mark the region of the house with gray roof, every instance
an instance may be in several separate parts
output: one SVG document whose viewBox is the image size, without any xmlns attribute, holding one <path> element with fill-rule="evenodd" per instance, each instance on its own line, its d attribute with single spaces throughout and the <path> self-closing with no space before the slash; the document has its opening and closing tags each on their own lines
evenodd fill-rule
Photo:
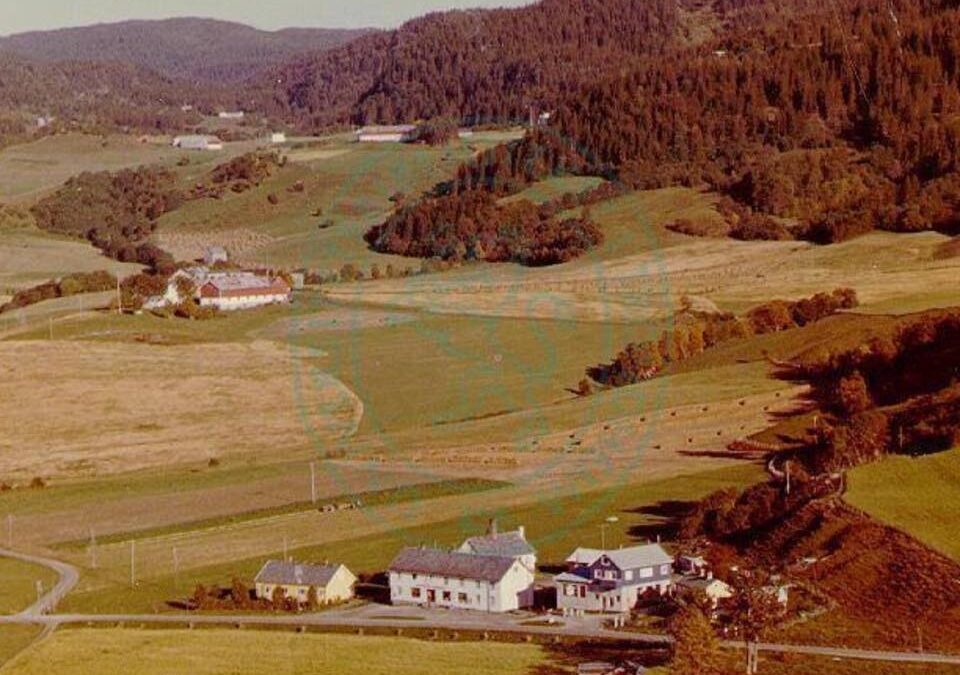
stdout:
<svg viewBox="0 0 960 675">
<path fill-rule="evenodd" d="M 498 532 L 496 521 L 491 520 L 486 534 L 469 538 L 464 541 L 459 550 L 460 552 L 477 555 L 496 556 L 520 560 L 534 574 L 536 570 L 537 552 L 526 539 L 524 526 L 519 526 L 515 531 Z"/>
<path fill-rule="evenodd" d="M 395 604 L 408 604 L 492 612 L 504 612 L 516 610 L 528 605 L 532 597 L 534 573 L 518 558 L 493 555 L 485 555 L 421 547 L 409 547 L 399 552 L 388 568 L 391 601 Z"/>
<path fill-rule="evenodd" d="M 258 598 L 272 600 L 278 588 L 284 597 L 296 600 L 301 605 L 307 605 L 310 597 L 310 589 L 314 589 L 318 604 L 329 604 L 343 602 L 354 597 L 354 586 L 358 578 L 343 565 L 319 565 L 299 563 L 290 561 L 268 560 L 255 577 L 255 590 Z"/>
<path fill-rule="evenodd" d="M 567 570 L 554 578 L 557 591 L 557 607 L 567 613 L 576 614 L 586 612 L 627 612 L 635 606 L 640 595 L 651 590 L 664 594 L 670 590 L 672 582 L 673 557 L 658 544 L 647 544 L 638 546 L 609 550 L 578 548 L 566 560 Z"/>
</svg>

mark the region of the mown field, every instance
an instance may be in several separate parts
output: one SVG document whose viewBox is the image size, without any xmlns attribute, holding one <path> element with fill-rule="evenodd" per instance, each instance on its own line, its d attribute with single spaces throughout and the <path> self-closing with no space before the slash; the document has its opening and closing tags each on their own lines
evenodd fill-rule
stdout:
<svg viewBox="0 0 960 675">
<path fill-rule="evenodd" d="M 299 546 L 289 527 L 290 555 L 299 560 L 334 560 L 343 562 L 357 572 L 381 572 L 403 546 L 435 543 L 442 546 L 457 546 L 468 536 L 484 531 L 489 518 L 496 517 L 502 530 L 524 525 L 543 565 L 561 561 L 578 545 L 600 545 L 600 524 L 614 514 L 619 520 L 607 527 L 606 542 L 613 546 L 655 535 L 651 527 L 663 521 L 657 505 L 675 500 L 694 500 L 723 487 L 747 485 L 763 476 L 761 466 L 741 463 L 727 468 L 638 483 L 620 483 L 598 490 L 582 485 L 562 497 L 551 497 L 549 490 L 517 503 L 511 503 L 506 491 L 478 493 L 470 499 L 442 499 L 413 502 L 395 509 L 347 513 L 339 520 L 332 516 L 327 517 L 327 541 L 321 545 Z M 138 544 L 139 557 L 156 555 L 159 564 L 132 589 L 127 582 L 129 559 L 124 557 L 127 547 L 118 548 L 115 563 L 108 559 L 108 550 L 101 550 L 101 569 L 84 571 L 81 588 L 62 603 L 61 610 L 74 612 L 149 611 L 165 610 L 167 601 L 189 595 L 197 583 L 226 585 L 235 577 L 250 581 L 267 557 L 276 557 L 281 553 L 282 532 L 275 533 L 281 536 L 257 535 L 267 546 L 261 555 L 243 558 L 240 537 L 234 537 L 235 546 L 232 555 L 223 556 L 223 562 L 205 566 L 189 566 L 191 540 L 182 537 L 159 542 L 151 549 L 149 541 Z M 169 557 L 171 544 L 177 546 L 185 568 L 176 575 L 172 571 Z M 203 550 L 215 547 L 213 538 L 197 540 Z M 313 530 L 320 529 L 323 518 L 314 521 Z M 274 524 L 274 531 L 285 529 Z"/>
<path fill-rule="evenodd" d="M 303 675 L 319 673 L 343 675 L 413 675 L 429 671 L 454 675 L 527 675 L 546 662 L 546 654 L 540 646 L 521 644 L 482 643 L 448 643 L 390 637 L 334 635 L 303 635 L 275 632 L 208 630 L 190 632 L 169 630 L 72 629 L 56 632 L 53 637 L 15 659 L 4 668 L 5 675 L 27 675 L 55 673 L 59 675 L 111 675 L 130 672 L 131 664 L 135 662 L 137 675 L 170 675 L 186 673 L 193 675 L 257 675 L 267 672 L 283 675 Z"/>
<path fill-rule="evenodd" d="M 948 452 L 924 457 L 891 457 L 876 463 L 860 467 L 848 474 L 849 488 L 845 497 L 848 502 L 876 518 L 912 535 L 931 547 L 960 561 L 960 531 L 957 526 L 960 515 L 960 448 Z"/>
</svg>

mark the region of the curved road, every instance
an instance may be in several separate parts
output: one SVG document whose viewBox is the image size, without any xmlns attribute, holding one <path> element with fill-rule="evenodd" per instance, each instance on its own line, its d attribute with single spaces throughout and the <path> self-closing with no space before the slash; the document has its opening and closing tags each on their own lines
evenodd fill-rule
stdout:
<svg viewBox="0 0 960 675">
<path fill-rule="evenodd" d="M 79 581 L 79 573 L 73 566 L 54 560 L 0 549 L 0 555 L 48 567 L 56 571 L 60 577 L 56 586 L 28 608 L 16 615 L 0 617 L 0 624 L 38 624 L 45 627 L 44 635 L 63 624 L 143 624 L 179 626 L 210 625 L 241 627 L 269 627 L 286 626 L 292 628 L 318 627 L 416 629 L 510 633 L 564 637 L 599 638 L 629 642 L 640 642 L 655 646 L 667 646 L 673 641 L 668 636 L 607 629 L 583 623 L 564 625 L 525 625 L 508 616 L 449 612 L 421 613 L 412 621 L 410 616 L 366 615 L 355 610 L 331 611 L 315 614 L 296 615 L 166 614 L 52 614 L 56 606 Z M 769 643 L 760 643 L 759 651 L 859 660 L 960 665 L 960 655 L 910 652 L 899 652 Z M 743 649 L 745 643 L 725 640 L 723 647 Z"/>
<path fill-rule="evenodd" d="M 56 560 L 34 556 L 0 548 L 0 557 L 5 557 L 46 567 L 54 570 L 59 576 L 58 582 L 32 605 L 13 617 L 27 620 L 52 612 L 63 598 L 75 587 L 79 580 L 79 571 L 71 565 Z"/>
</svg>

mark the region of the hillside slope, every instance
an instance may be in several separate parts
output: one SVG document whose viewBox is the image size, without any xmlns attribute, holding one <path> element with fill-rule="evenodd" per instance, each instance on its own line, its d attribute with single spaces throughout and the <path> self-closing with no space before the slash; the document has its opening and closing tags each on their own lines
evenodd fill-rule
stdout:
<svg viewBox="0 0 960 675">
<path fill-rule="evenodd" d="M 325 50 L 345 43 L 370 31 L 366 30 L 306 29 L 286 29 L 274 32 L 263 31 L 241 24 L 210 19 L 178 18 L 158 21 L 133 21 L 19 34 L 0 39 L 0 50 L 30 59 L 47 62 L 70 61 L 116 62 L 148 68 L 166 77 L 215 82 L 240 80 L 268 66 L 282 62 L 302 53 Z"/>
<path fill-rule="evenodd" d="M 367 36 L 329 52 L 293 61 L 262 78 L 259 91 L 272 101 L 273 111 L 309 127 L 351 122 L 392 122 L 421 117 L 454 116 L 471 123 L 526 119 L 529 106 L 548 108 L 556 104 L 565 92 L 634 62 L 639 54 L 656 53 L 672 42 L 687 39 L 680 3 L 670 0 L 546 0 L 518 9 L 456 11 L 431 14 L 409 22 L 392 32 Z"/>
</svg>

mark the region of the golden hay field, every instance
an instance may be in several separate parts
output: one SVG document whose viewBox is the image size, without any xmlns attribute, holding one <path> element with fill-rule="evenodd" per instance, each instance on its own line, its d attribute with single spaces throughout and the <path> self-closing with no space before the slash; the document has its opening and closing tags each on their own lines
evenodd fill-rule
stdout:
<svg viewBox="0 0 960 675">
<path fill-rule="evenodd" d="M 0 476 L 18 478 L 104 474 L 193 461 L 261 453 L 267 448 L 307 448 L 318 442 L 352 435 L 362 414 L 362 405 L 344 385 L 315 368 L 314 361 L 269 342 L 167 348 L 135 344 L 105 344 L 85 342 L 0 342 L 0 415 L 6 429 L 0 441 Z"/>
<path fill-rule="evenodd" d="M 528 675 L 545 662 L 546 656 L 542 647 L 526 644 L 480 643 L 448 643 L 391 637 L 336 635 L 304 635 L 276 632 L 209 630 L 190 632 L 166 630 L 72 629 L 58 632 L 49 640 L 26 652 L 7 666 L 3 672 L 9 675 L 37 675 L 51 673 L 62 675 L 118 675 L 129 672 L 131 663 L 136 662 L 139 675 L 251 675 L 267 672 L 283 675 L 333 674 L 340 675 L 412 675 L 425 672 L 423 664 L 430 664 L 430 671 L 452 675 Z"/>
</svg>

